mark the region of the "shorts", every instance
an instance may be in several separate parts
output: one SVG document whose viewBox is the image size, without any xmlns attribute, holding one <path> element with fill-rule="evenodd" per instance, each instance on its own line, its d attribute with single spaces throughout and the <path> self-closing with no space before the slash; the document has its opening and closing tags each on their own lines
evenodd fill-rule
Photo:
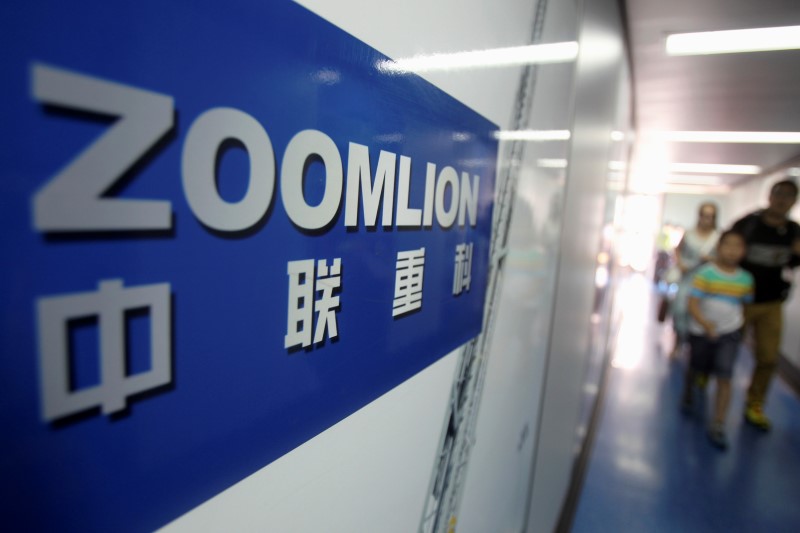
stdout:
<svg viewBox="0 0 800 533">
<path fill-rule="evenodd" d="M 710 374 L 726 379 L 731 378 L 735 361 L 741 344 L 741 333 L 739 330 L 721 335 L 715 339 L 691 334 L 689 340 L 691 350 L 690 359 L 690 368 L 696 372 Z"/>
</svg>

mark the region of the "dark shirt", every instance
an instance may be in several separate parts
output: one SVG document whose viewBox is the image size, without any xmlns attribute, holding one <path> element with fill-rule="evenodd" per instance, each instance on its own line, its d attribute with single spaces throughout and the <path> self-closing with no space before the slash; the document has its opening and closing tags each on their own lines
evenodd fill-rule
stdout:
<svg viewBox="0 0 800 533">
<path fill-rule="evenodd" d="M 747 255 L 740 265 L 754 276 L 755 284 L 754 303 L 782 301 L 788 297 L 791 284 L 783 278 L 783 269 L 787 267 L 794 267 L 800 264 L 800 257 L 792 253 L 792 243 L 800 237 L 800 225 L 790 220 L 784 226 L 778 227 L 770 226 L 764 223 L 761 217 L 763 211 L 758 211 L 742 218 L 733 225 L 732 229 L 744 235 L 747 246 Z"/>
</svg>

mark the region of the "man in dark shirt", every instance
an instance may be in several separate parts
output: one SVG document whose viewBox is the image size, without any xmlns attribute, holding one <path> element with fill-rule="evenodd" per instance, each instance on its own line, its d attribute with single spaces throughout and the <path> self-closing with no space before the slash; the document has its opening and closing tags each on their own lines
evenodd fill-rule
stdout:
<svg viewBox="0 0 800 533">
<path fill-rule="evenodd" d="M 745 319 L 748 327 L 753 329 L 755 344 L 755 358 L 756 362 L 747 396 L 745 415 L 746 421 L 764 431 L 770 430 L 770 421 L 763 411 L 766 394 L 777 364 L 783 326 L 782 304 L 787 299 L 791 285 L 791 268 L 800 265 L 800 225 L 788 219 L 788 214 L 798 198 L 798 185 L 790 179 L 775 183 L 771 188 L 768 208 L 750 214 L 737 221 L 731 228 L 744 236 L 747 244 L 747 254 L 741 266 L 753 275 L 755 282 L 755 295 L 753 304 L 745 306 Z"/>
</svg>

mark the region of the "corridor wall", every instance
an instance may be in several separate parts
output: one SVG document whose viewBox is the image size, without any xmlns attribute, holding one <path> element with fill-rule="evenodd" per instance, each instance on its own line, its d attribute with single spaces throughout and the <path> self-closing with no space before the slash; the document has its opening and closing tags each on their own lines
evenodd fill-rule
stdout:
<svg viewBox="0 0 800 533">
<path fill-rule="evenodd" d="M 565 504 L 601 382 L 612 324 L 614 206 L 623 192 L 633 119 L 622 15 L 616 0 L 323 1 L 142 2 L 124 8 L 93 4 L 78 9 L 43 0 L 0 7 L 0 57 L 10 76 L 0 99 L 5 150 L 0 156 L 3 258 L 0 316 L 0 422 L 9 437 L 0 442 L 0 514 L 11 529 L 215 531 L 553 531 Z M 553 60 L 507 60 L 524 46 L 567 42 L 567 53 Z M 454 52 L 512 49 L 502 51 L 503 64 L 456 65 Z M 398 293 L 405 267 L 417 266 L 420 305 Z M 450 60 L 445 65 L 394 67 L 419 58 Z M 316 276 L 314 290 L 297 295 Z"/>
</svg>

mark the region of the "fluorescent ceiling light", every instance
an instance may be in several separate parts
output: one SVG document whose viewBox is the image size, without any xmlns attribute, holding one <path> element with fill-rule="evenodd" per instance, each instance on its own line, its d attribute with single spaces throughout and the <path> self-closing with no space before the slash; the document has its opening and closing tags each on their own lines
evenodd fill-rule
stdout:
<svg viewBox="0 0 800 533">
<path fill-rule="evenodd" d="M 788 169 L 787 173 L 789 176 L 796 177 L 800 176 L 800 168 L 796 167 L 792 167 Z"/>
<path fill-rule="evenodd" d="M 666 178 L 666 182 L 671 184 L 694 185 L 719 185 L 724 184 L 724 180 L 717 176 L 709 176 L 695 175 L 689 176 L 671 175 Z"/>
<path fill-rule="evenodd" d="M 620 141 L 624 140 L 625 136 L 624 132 L 620 131 L 612 131 L 611 134 L 611 140 L 616 141 Z"/>
<path fill-rule="evenodd" d="M 688 194 L 707 195 L 718 194 L 723 195 L 730 192 L 730 187 L 725 185 L 699 185 L 677 184 L 668 184 L 670 183 L 664 185 L 662 192 L 676 194 Z"/>
<path fill-rule="evenodd" d="M 564 42 L 462 52 L 424 55 L 398 59 L 394 61 L 386 60 L 378 62 L 377 67 L 380 71 L 392 74 L 428 72 L 497 67 L 503 67 L 533 64 L 560 63 L 575 61 L 579 47 L 577 41 Z"/>
<path fill-rule="evenodd" d="M 697 55 L 735 53 L 796 49 L 800 48 L 800 26 L 746 29 L 690 33 L 677 34 L 669 35 L 666 40 L 666 51 L 668 55 Z"/>
<path fill-rule="evenodd" d="M 567 159 L 550 159 L 544 158 L 537 160 L 537 166 L 544 168 L 566 168 L 568 164 Z"/>
<path fill-rule="evenodd" d="M 570 139 L 571 135 L 570 130 L 501 130 L 494 133 L 495 138 L 499 140 L 541 141 L 561 141 Z"/>
<path fill-rule="evenodd" d="M 744 132 L 722 131 L 667 131 L 660 134 L 665 141 L 680 142 L 717 143 L 763 143 L 786 144 L 796 144 L 800 143 L 800 132 Z"/>
<path fill-rule="evenodd" d="M 761 173 L 761 167 L 754 165 L 718 164 L 684 163 L 672 163 L 670 166 L 670 171 L 676 173 L 715 173 L 732 174 L 753 175 Z"/>
<path fill-rule="evenodd" d="M 613 161 L 609 161 L 608 166 L 609 170 L 616 171 L 622 171 L 626 169 L 627 165 L 625 161 L 621 161 L 611 160 Z"/>
<path fill-rule="evenodd" d="M 686 194 L 707 195 L 718 194 L 722 195 L 730 192 L 730 187 L 726 185 L 681 184 L 673 183 L 633 183 L 628 186 L 628 191 L 633 194 L 653 195 L 666 193 L 677 194 Z M 624 184 L 620 183 L 620 187 Z"/>
</svg>

